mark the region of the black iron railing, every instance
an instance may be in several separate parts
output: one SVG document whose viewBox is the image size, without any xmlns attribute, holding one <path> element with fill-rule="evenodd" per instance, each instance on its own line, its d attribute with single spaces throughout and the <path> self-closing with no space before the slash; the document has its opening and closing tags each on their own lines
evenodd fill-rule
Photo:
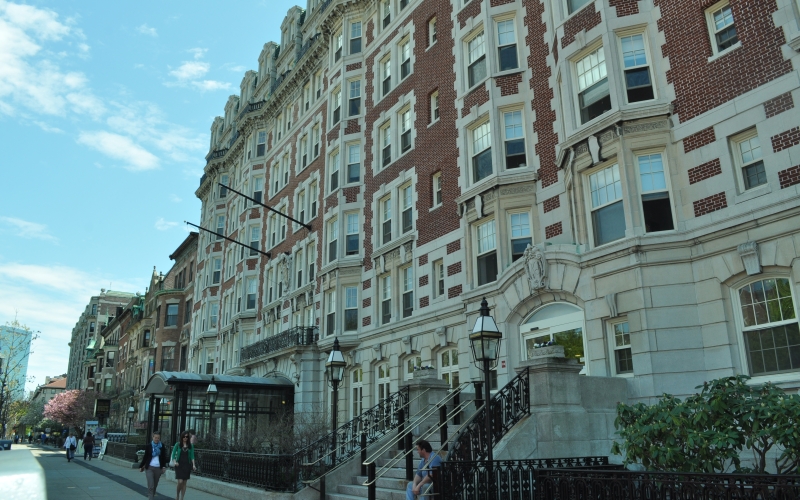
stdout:
<svg viewBox="0 0 800 500">
<path fill-rule="evenodd" d="M 530 399 L 529 372 L 526 368 L 494 395 L 489 404 L 492 425 L 491 434 L 491 443 L 497 444 L 508 431 L 525 416 L 530 414 Z M 451 461 L 476 461 L 486 457 L 488 448 L 484 419 L 485 405 L 476 413 L 468 424 L 462 429 L 450 448 L 446 460 Z"/>
<path fill-rule="evenodd" d="M 519 497 L 540 500 L 636 500 L 641 499 L 658 500 L 800 500 L 800 476 L 725 474 L 642 472 L 623 470 L 610 471 L 542 468 L 533 470 L 535 486 L 535 496 Z"/>
<path fill-rule="evenodd" d="M 305 54 L 314 44 L 317 40 L 320 35 L 319 32 L 312 37 L 307 40 L 302 46 L 299 51 L 295 60 L 299 61 Z"/>
<path fill-rule="evenodd" d="M 297 472 L 297 490 L 303 487 L 303 482 L 316 479 L 337 466 L 348 461 L 362 451 L 364 445 L 368 445 L 375 442 L 388 433 L 398 428 L 401 422 L 399 416 L 402 411 L 406 411 L 409 401 L 409 389 L 406 387 L 393 394 L 370 409 L 336 429 L 336 454 L 332 453 L 333 433 L 328 434 L 295 454 L 294 459 Z"/>
<path fill-rule="evenodd" d="M 493 483 L 497 486 L 493 491 L 501 499 L 532 500 L 534 495 L 534 470 L 542 468 L 619 468 L 623 466 L 609 466 L 607 457 L 575 457 L 573 458 L 506 460 L 494 461 L 490 472 L 485 461 L 447 461 L 442 463 L 437 480 L 437 488 L 443 500 L 468 500 L 478 498 L 488 498 L 490 494 L 488 486 Z"/>
<path fill-rule="evenodd" d="M 106 449 L 105 454 L 113 457 L 118 458 L 132 462 L 136 462 L 139 460 L 136 453 L 140 449 L 144 450 L 145 446 L 143 445 L 132 444 L 113 442 L 109 441 L 106 445 Z"/>
<path fill-rule="evenodd" d="M 293 491 L 294 487 L 292 457 L 283 455 L 271 455 L 213 450 L 196 449 L 195 453 L 196 463 L 198 470 L 197 474 L 218 480 L 253 486 L 278 491 Z"/>
<path fill-rule="evenodd" d="M 274 336 L 266 338 L 242 348 L 240 356 L 240 363 L 286 348 L 302 345 L 313 345 L 318 339 L 318 327 L 293 327 Z"/>
<path fill-rule="evenodd" d="M 241 108 L 242 109 L 237 116 L 237 121 L 246 114 L 250 112 L 259 110 L 263 107 L 267 100 L 262 100 L 254 103 L 249 103 Z"/>
</svg>

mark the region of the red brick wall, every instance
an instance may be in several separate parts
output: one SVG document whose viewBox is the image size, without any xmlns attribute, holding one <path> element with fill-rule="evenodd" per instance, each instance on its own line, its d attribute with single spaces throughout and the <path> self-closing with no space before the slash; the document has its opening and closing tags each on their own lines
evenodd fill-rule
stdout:
<svg viewBox="0 0 800 500">
<path fill-rule="evenodd" d="M 461 28 L 465 27 L 468 19 L 475 17 L 479 14 L 481 9 L 482 1 L 477 1 L 473 0 L 459 12 L 458 11 L 457 17 Z M 443 31 L 437 27 L 437 31 L 440 33 L 443 33 Z M 462 0 L 456 0 L 452 3 L 460 2 Z M 438 23 L 440 18 L 437 18 L 437 25 Z"/>
<path fill-rule="evenodd" d="M 609 0 L 609 5 L 616 8 L 616 13 L 617 17 L 622 17 L 639 13 L 638 4 L 638 0 Z"/>
<path fill-rule="evenodd" d="M 720 161 L 718 158 L 713 160 L 709 161 L 688 170 L 689 183 L 693 184 L 708 178 L 718 175 L 722 173 Z"/>
<path fill-rule="evenodd" d="M 674 86 L 676 98 L 673 102 L 674 111 L 683 123 L 791 71 L 791 62 L 783 57 L 781 46 L 785 44 L 784 33 L 773 23 L 772 14 L 777 8 L 776 0 L 731 0 L 730 4 L 741 46 L 710 62 L 708 58 L 712 56 L 711 40 L 708 34 L 705 10 L 717 0 L 654 0 L 654 5 L 660 9 L 661 14 L 657 28 L 664 33 L 666 42 L 662 47 L 662 55 L 669 58 L 669 69 L 666 74 L 668 82 Z"/>
<path fill-rule="evenodd" d="M 800 183 L 800 165 L 797 165 L 784 170 L 779 172 L 779 179 L 781 188 L 785 188 Z"/>
<path fill-rule="evenodd" d="M 560 195 L 555 196 L 548 199 L 543 202 L 543 207 L 544 213 L 546 213 L 556 209 L 560 207 Z"/>
<path fill-rule="evenodd" d="M 461 112 L 461 117 L 467 116 L 473 106 L 479 106 L 489 101 L 489 94 L 485 82 L 484 82 L 470 92 L 464 99 L 464 103 Z M 440 102 L 440 114 L 441 112 L 441 100 Z"/>
<path fill-rule="evenodd" d="M 462 264 L 460 261 L 448 266 L 447 267 L 447 276 L 451 276 L 460 273 L 462 270 Z"/>
<path fill-rule="evenodd" d="M 346 72 L 354 71 L 361 68 L 362 67 L 362 63 L 361 62 L 357 62 L 357 63 L 350 64 L 346 66 Z"/>
<path fill-rule="evenodd" d="M 557 223 L 550 225 L 545 228 L 545 239 L 549 239 L 562 234 L 563 230 L 562 226 L 562 222 L 557 222 Z"/>
<path fill-rule="evenodd" d="M 428 262 L 428 254 L 424 254 L 420 256 L 419 255 L 418 261 L 419 259 L 419 265 L 422 266 L 427 264 Z"/>
<path fill-rule="evenodd" d="M 693 202 L 694 213 L 696 217 L 710 213 L 727 207 L 727 200 L 724 192 L 721 192 L 714 195 Z"/>
<path fill-rule="evenodd" d="M 420 277 L 419 280 L 419 287 L 421 287 L 425 286 L 429 284 L 429 277 L 426 273 L 426 275 Z"/>
<path fill-rule="evenodd" d="M 429 306 L 429 297 L 427 296 L 423 296 L 425 297 L 421 297 L 419 301 L 420 303 L 420 308 L 423 308 Z"/>
<path fill-rule="evenodd" d="M 518 94 L 519 89 L 519 85 L 522 81 L 522 72 L 519 73 L 497 77 L 495 82 L 496 86 L 501 89 L 501 95 L 504 96 Z"/>
<path fill-rule="evenodd" d="M 595 10 L 594 2 L 591 2 L 579 12 L 567 20 L 563 27 L 564 31 L 564 35 L 561 40 L 561 49 L 573 42 L 577 33 L 583 30 L 588 31 L 602 22 L 601 13 Z"/>
<path fill-rule="evenodd" d="M 457 251 L 461 249 L 461 243 L 460 239 L 453 242 L 447 244 L 446 248 L 447 252 L 448 255 Z"/>
<path fill-rule="evenodd" d="M 714 129 L 710 127 L 685 138 L 683 141 L 684 152 L 686 153 L 711 143 L 716 140 Z"/>
<path fill-rule="evenodd" d="M 765 114 L 767 118 L 770 118 L 793 108 L 794 106 L 793 98 L 791 93 L 787 92 L 764 103 Z"/>
<path fill-rule="evenodd" d="M 453 298 L 458 296 L 461 295 L 462 291 L 462 285 L 459 284 L 459 285 L 452 287 L 448 289 L 448 298 Z"/>
<path fill-rule="evenodd" d="M 774 152 L 778 152 L 800 143 L 800 127 L 795 127 L 772 137 L 771 140 Z"/>
</svg>

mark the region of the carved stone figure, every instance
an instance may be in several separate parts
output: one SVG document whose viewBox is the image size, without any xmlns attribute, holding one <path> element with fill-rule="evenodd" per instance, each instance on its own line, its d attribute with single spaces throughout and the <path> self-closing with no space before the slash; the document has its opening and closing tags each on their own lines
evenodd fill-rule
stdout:
<svg viewBox="0 0 800 500">
<path fill-rule="evenodd" d="M 523 256 L 525 264 L 525 268 L 531 291 L 542 289 L 546 287 L 547 274 L 547 263 L 544 254 L 539 247 L 528 244 Z"/>
<path fill-rule="evenodd" d="M 292 259 L 293 259 L 292 255 L 287 255 L 283 261 L 280 267 L 281 279 L 283 281 L 284 291 L 287 292 L 290 290 L 291 279 L 290 281 L 291 275 Z"/>
</svg>

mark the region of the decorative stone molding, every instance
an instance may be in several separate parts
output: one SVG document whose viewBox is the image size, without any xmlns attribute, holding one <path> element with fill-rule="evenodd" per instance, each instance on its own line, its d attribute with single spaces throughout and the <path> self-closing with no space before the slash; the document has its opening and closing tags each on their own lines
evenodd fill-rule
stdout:
<svg viewBox="0 0 800 500">
<path fill-rule="evenodd" d="M 543 252 L 539 247 L 528 244 L 523 256 L 525 265 L 525 269 L 532 296 L 536 290 L 545 289 L 547 281 L 547 262 Z"/>
<path fill-rule="evenodd" d="M 601 161 L 600 152 L 600 146 L 598 138 L 595 136 L 590 136 L 588 139 L 588 147 L 592 160 L 592 164 L 595 165 Z"/>
<path fill-rule="evenodd" d="M 484 216 L 483 211 L 483 201 L 481 195 L 477 195 L 474 199 L 474 203 L 477 216 L 479 219 L 483 217 Z"/>
<path fill-rule="evenodd" d="M 402 339 L 402 341 L 405 346 L 405 350 L 407 355 L 413 354 L 412 353 L 412 348 L 411 341 L 412 337 L 411 336 L 407 336 Z"/>
<path fill-rule="evenodd" d="M 439 338 L 440 342 L 440 347 L 446 347 L 447 345 L 446 327 L 440 327 L 436 328 L 435 333 Z"/>
<path fill-rule="evenodd" d="M 538 348 L 528 349 L 527 355 L 528 359 L 555 358 L 564 358 L 565 354 L 564 347 L 560 345 L 553 345 L 545 347 Z"/>
<path fill-rule="evenodd" d="M 503 196 L 531 193 L 534 192 L 534 185 L 530 184 L 524 184 L 522 185 L 502 187 L 500 190 L 500 195 Z"/>
<path fill-rule="evenodd" d="M 616 293 L 610 293 L 605 296 L 605 299 L 609 309 L 609 318 L 616 318 L 618 315 L 618 311 L 616 299 Z"/>
<path fill-rule="evenodd" d="M 383 358 L 382 353 L 382 344 L 379 343 L 373 346 L 373 350 L 375 351 L 375 361 L 382 361 Z"/>
<path fill-rule="evenodd" d="M 758 244 L 754 240 L 738 245 L 737 250 L 742 260 L 743 264 L 748 275 L 752 276 L 762 272 L 758 250 Z"/>
</svg>

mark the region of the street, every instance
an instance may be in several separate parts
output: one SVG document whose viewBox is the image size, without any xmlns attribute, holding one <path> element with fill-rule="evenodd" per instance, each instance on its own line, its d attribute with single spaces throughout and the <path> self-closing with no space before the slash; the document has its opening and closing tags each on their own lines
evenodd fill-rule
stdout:
<svg viewBox="0 0 800 500">
<path fill-rule="evenodd" d="M 146 476 L 137 469 L 129 469 L 110 464 L 97 459 L 86 461 L 79 455 L 71 462 L 67 462 L 64 450 L 56 450 L 39 446 L 14 445 L 9 453 L 32 453 L 45 471 L 48 499 L 53 500 L 86 498 L 124 500 L 147 498 Z M 170 500 L 175 498 L 176 483 L 162 478 L 159 484 L 157 500 Z M 192 489 L 190 479 L 186 497 L 190 500 L 215 500 L 223 497 Z"/>
</svg>

